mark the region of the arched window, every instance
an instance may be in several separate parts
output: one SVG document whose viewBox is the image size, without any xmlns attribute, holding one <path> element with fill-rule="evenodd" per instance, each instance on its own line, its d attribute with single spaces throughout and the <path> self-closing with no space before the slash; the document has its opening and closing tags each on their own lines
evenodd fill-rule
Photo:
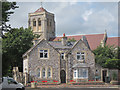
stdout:
<svg viewBox="0 0 120 90">
<path fill-rule="evenodd" d="M 42 78 L 45 78 L 45 68 L 43 68 L 42 71 Z"/>
<path fill-rule="evenodd" d="M 37 71 L 37 77 L 40 77 L 40 68 L 38 68 Z"/>
<path fill-rule="evenodd" d="M 41 26 L 41 21 L 42 20 L 38 19 L 38 26 Z"/>
<path fill-rule="evenodd" d="M 48 68 L 47 73 L 48 71 L 47 75 L 49 79 L 51 76 L 51 68 Z"/>
<path fill-rule="evenodd" d="M 36 26 L 36 21 L 37 20 L 33 19 L 33 26 Z"/>
</svg>

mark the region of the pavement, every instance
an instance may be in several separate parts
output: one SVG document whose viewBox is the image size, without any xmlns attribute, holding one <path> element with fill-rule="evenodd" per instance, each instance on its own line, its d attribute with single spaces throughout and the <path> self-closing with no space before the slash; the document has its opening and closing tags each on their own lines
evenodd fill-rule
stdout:
<svg viewBox="0 0 120 90">
<path fill-rule="evenodd" d="M 85 90 L 87 90 L 87 88 L 94 88 L 95 90 L 99 90 L 99 89 L 95 89 L 95 88 L 103 88 L 107 90 L 108 87 L 110 89 L 112 90 L 112 89 L 115 90 L 116 89 L 116 90 L 120 90 L 120 85 L 110 85 L 110 84 L 105 84 L 105 85 L 68 85 L 68 84 L 60 84 L 60 85 L 40 85 L 36 87 L 36 90 L 39 90 L 40 89 L 40 90 L 44 90 L 46 88 L 47 89 L 53 90 L 54 89 L 54 90 L 60 90 L 60 88 L 66 88 L 66 90 L 67 90 L 67 88 L 72 88 L 73 89 L 74 88 L 75 90 L 77 90 L 78 88 L 84 88 Z M 31 89 L 31 87 L 26 87 L 26 89 L 28 89 L 28 90 Z M 102 89 L 100 89 L 100 90 L 102 90 Z M 86 88 L 86 89 L 85 88 Z"/>
</svg>

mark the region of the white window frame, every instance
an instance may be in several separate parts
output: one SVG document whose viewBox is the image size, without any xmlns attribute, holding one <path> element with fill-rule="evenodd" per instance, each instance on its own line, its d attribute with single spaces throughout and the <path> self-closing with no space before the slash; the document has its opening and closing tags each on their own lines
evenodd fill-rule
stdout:
<svg viewBox="0 0 120 90">
<path fill-rule="evenodd" d="M 78 73 L 77 75 L 78 71 L 76 68 L 74 71 L 74 75 L 73 75 L 75 79 L 78 77 Z"/>
<path fill-rule="evenodd" d="M 73 73 L 74 73 L 74 75 L 73 74 L 75 80 L 76 79 L 88 79 L 88 68 L 77 68 L 79 69 L 75 69 Z M 76 73 L 76 76 L 75 74 Z"/>
<path fill-rule="evenodd" d="M 76 57 L 77 60 L 81 60 L 85 60 L 85 52 L 77 52 Z M 80 58 L 79 59 L 77 58 L 79 55 Z M 84 56 L 84 59 L 83 58 Z"/>
<path fill-rule="evenodd" d="M 48 51 L 49 50 L 40 50 L 40 53 L 39 53 L 41 59 L 47 59 L 48 58 Z M 42 58 L 40 54 L 43 53 L 43 57 Z M 47 57 L 45 57 L 45 54 L 47 54 Z M 45 51 L 46 51 L 47 51 L 46 53 Z"/>
</svg>

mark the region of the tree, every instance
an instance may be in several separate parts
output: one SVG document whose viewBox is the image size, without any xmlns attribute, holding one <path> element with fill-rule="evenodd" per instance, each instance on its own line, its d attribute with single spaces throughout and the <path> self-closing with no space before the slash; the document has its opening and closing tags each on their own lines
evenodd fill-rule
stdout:
<svg viewBox="0 0 120 90">
<path fill-rule="evenodd" d="M 69 37 L 68 41 L 71 42 L 75 42 L 76 40 L 74 38 L 70 39 Z"/>
<path fill-rule="evenodd" d="M 112 69 L 120 69 L 120 59 L 108 59 L 107 61 L 106 59 L 105 66 L 106 67 Z"/>
<path fill-rule="evenodd" d="M 117 52 L 116 52 L 114 47 L 113 46 L 109 46 L 111 47 L 105 45 L 104 47 L 100 46 L 95 50 L 93 52 L 95 55 L 95 59 L 96 63 L 102 65 L 100 66 L 105 67 L 106 60 L 111 59 L 115 59 L 116 57 Z"/>
<path fill-rule="evenodd" d="M 3 1 L 4 0 L 0 1 L 0 5 L 1 3 L 2 2 L 2 15 L 2 19 L 1 18 L 0 21 L 2 20 L 2 22 L 0 25 L 1 33 L 1 37 L 3 38 L 4 37 L 3 32 L 8 32 L 10 29 L 11 28 L 10 25 L 5 24 L 9 21 L 9 16 L 15 12 L 11 11 L 16 9 L 17 8 L 19 7 L 17 5 L 16 7 L 16 2 L 9 2 L 7 1 L 3 2 L 1 1 Z"/>
<path fill-rule="evenodd" d="M 22 56 L 32 45 L 32 41 L 34 37 L 34 36 L 30 28 L 26 29 L 28 28 L 24 29 L 24 28 L 17 29 L 19 28 L 15 28 L 9 31 L 9 32 L 5 34 L 5 38 L 3 38 L 2 47 L 3 45 L 2 49 L 3 47 L 3 56 L 2 54 L 3 58 L 3 63 L 2 61 L 3 66 L 2 70 L 3 72 L 3 76 L 5 75 L 9 75 L 9 72 L 7 71 L 11 71 L 13 66 L 18 66 L 20 71 L 24 70 L 23 69 L 23 61 Z M 11 75 L 11 72 L 10 73 Z"/>
<path fill-rule="evenodd" d="M 120 47 L 118 47 L 117 51 L 116 58 L 120 59 Z"/>
</svg>

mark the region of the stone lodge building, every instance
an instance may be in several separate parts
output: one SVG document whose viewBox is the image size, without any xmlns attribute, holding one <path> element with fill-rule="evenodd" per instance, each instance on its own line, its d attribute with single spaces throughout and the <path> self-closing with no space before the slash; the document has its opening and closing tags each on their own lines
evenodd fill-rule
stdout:
<svg viewBox="0 0 120 90">
<path fill-rule="evenodd" d="M 42 81 L 44 80 L 51 81 L 55 80 L 59 82 L 57 83 L 66 83 L 70 81 L 70 80 L 83 81 L 94 80 L 95 78 L 96 69 L 95 66 L 95 57 L 91 50 L 93 50 L 97 48 L 97 46 L 101 45 L 104 46 L 104 44 L 111 45 L 115 44 L 115 47 L 118 43 L 117 40 L 118 38 L 117 37 L 111 38 L 107 37 L 107 33 L 106 32 L 103 34 L 83 35 L 73 36 L 65 36 L 65 34 L 63 34 L 63 37 L 56 37 L 55 34 L 55 27 L 54 14 L 51 13 L 46 11 L 43 7 L 42 7 L 33 13 L 29 13 L 29 28 L 30 26 L 35 34 L 39 34 L 41 36 L 38 38 L 33 40 L 34 45 L 33 46 L 33 47 L 28 50 L 23 56 L 23 73 L 28 73 L 31 78 L 38 81 Z M 69 39 L 72 39 L 73 38 L 77 41 L 73 42 L 67 40 Z"/>
</svg>

